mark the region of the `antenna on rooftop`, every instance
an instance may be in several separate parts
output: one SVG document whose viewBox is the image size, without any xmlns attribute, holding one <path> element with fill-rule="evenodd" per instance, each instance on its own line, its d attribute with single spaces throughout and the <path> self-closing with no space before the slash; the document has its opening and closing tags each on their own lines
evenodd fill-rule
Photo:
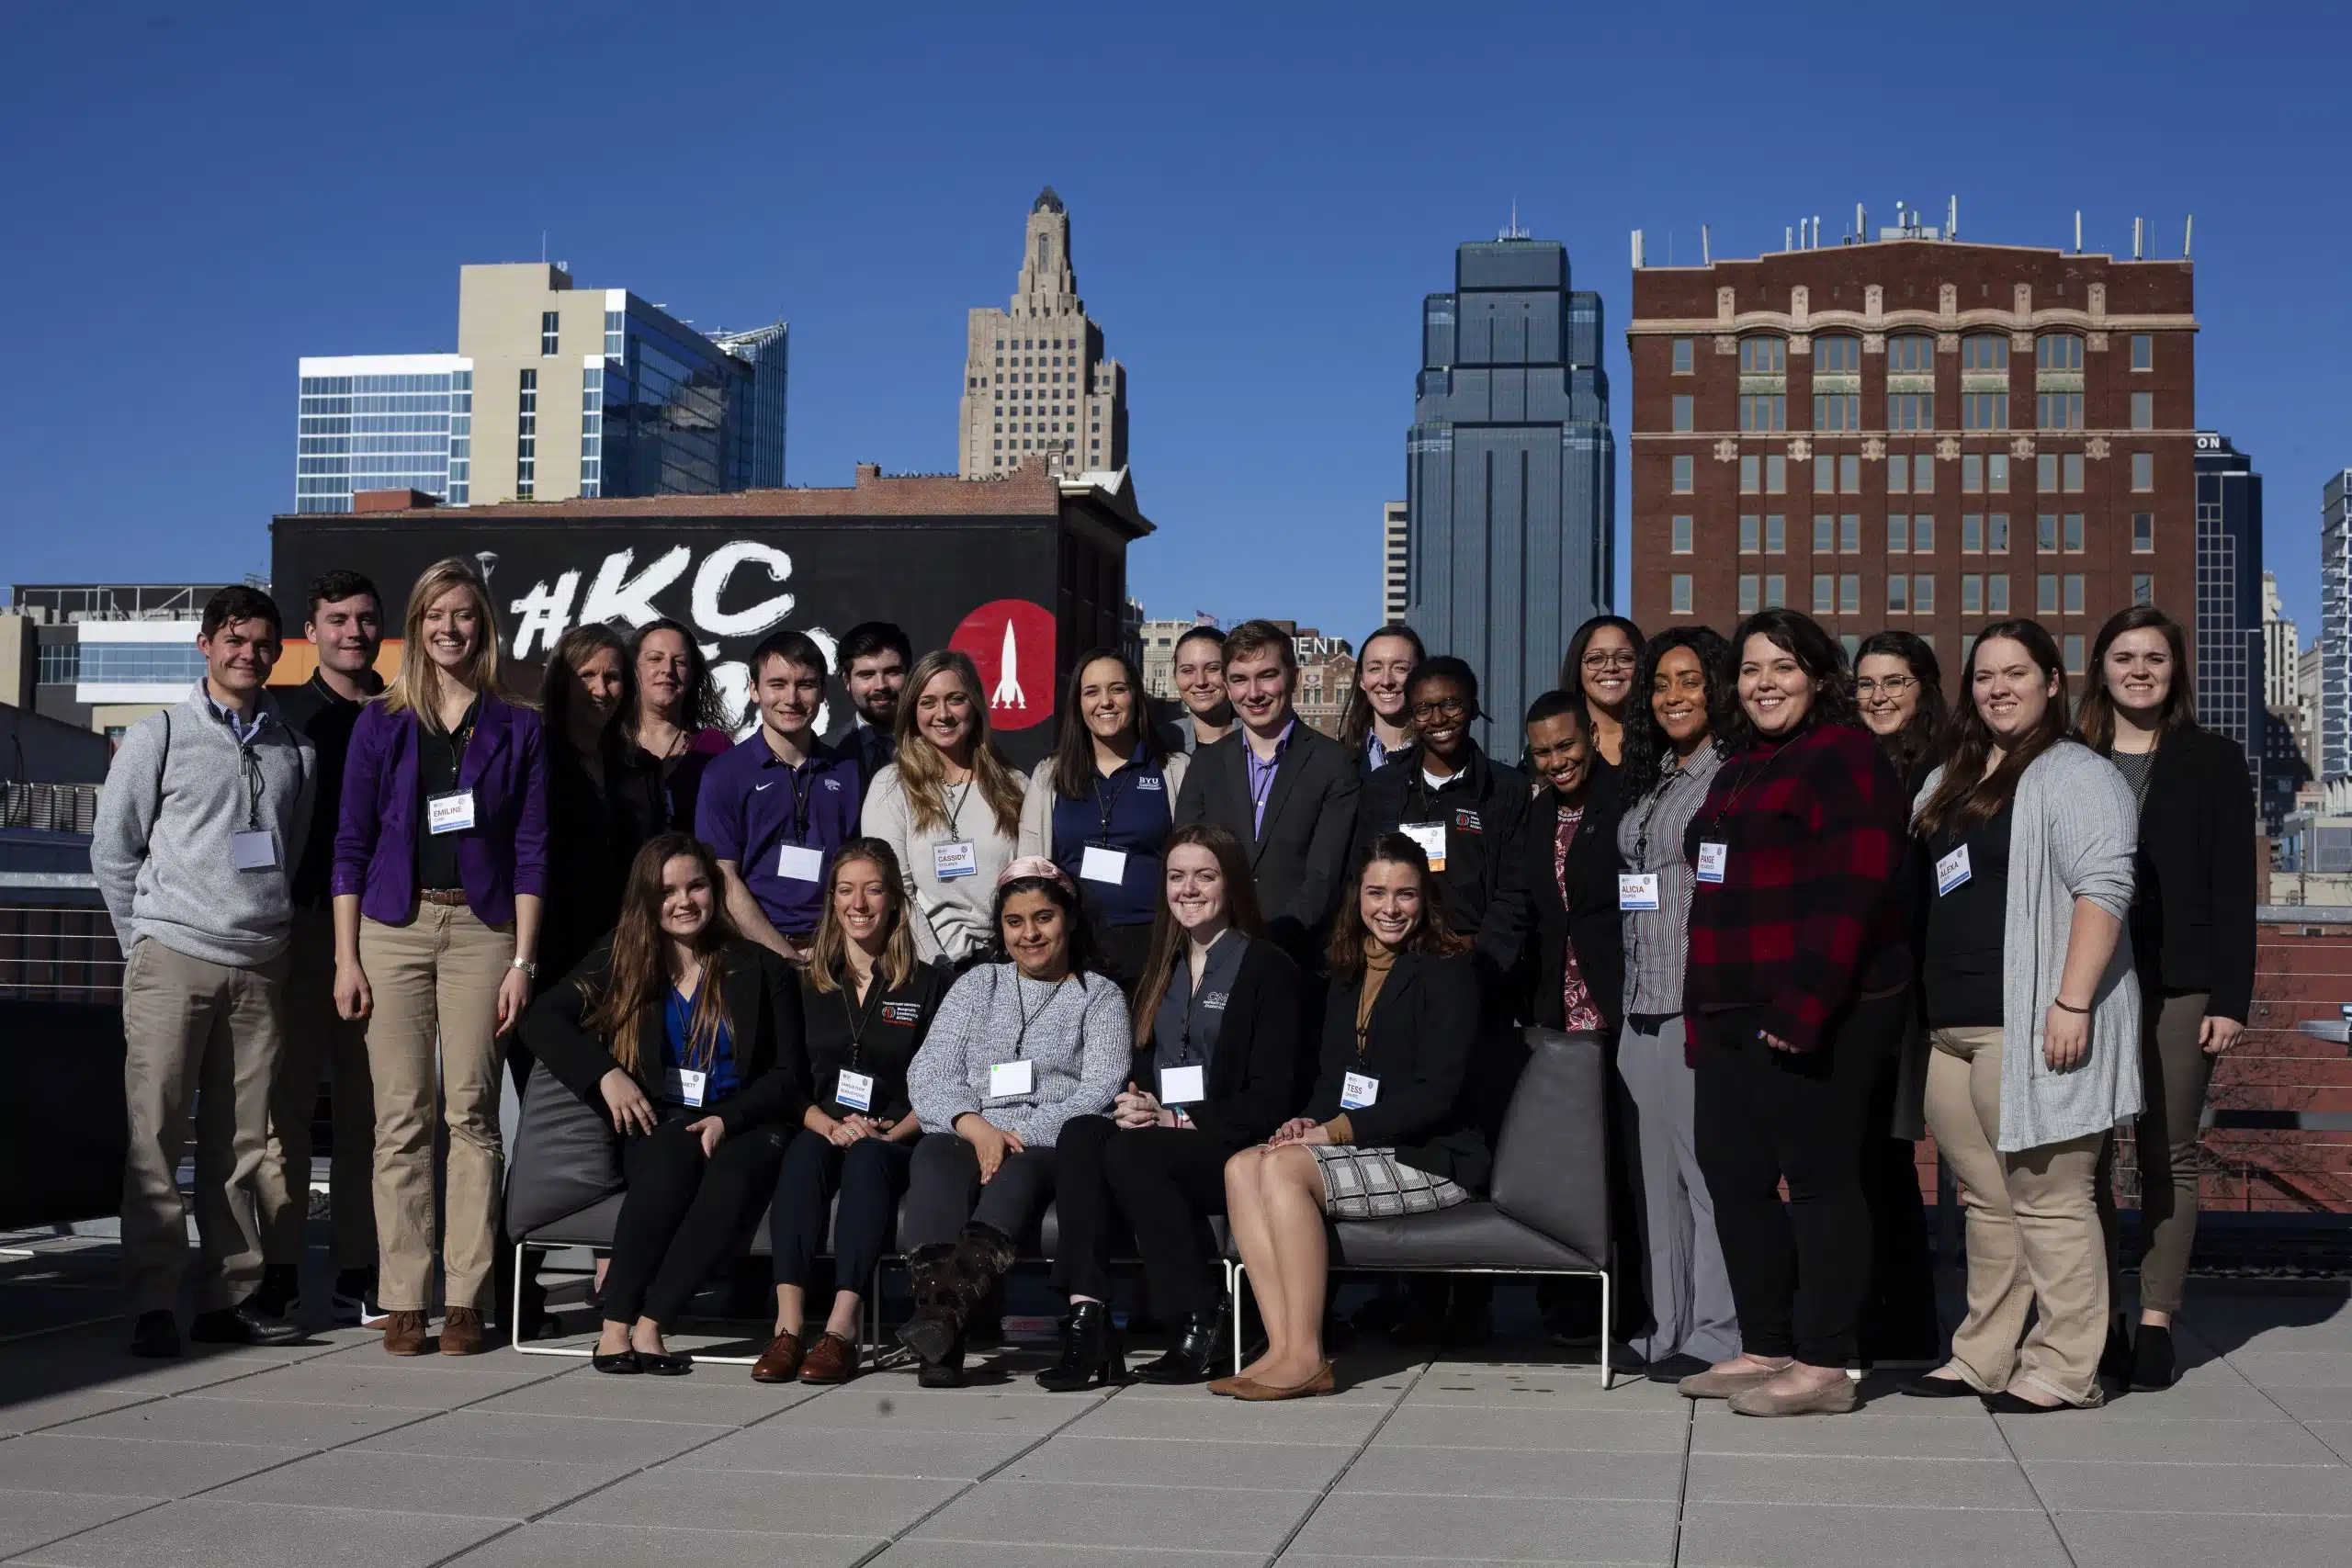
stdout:
<svg viewBox="0 0 2352 1568">
<path fill-rule="evenodd" d="M 2082 215 L 2080 209 L 2075 211 L 2075 224 L 2074 253 L 2079 254 L 2082 251 Z"/>
<path fill-rule="evenodd" d="M 2182 259 L 2187 261 L 2190 255 L 2190 245 L 2193 235 L 2193 214 L 2188 214 L 2185 223 Z"/>
<path fill-rule="evenodd" d="M 1858 243 L 1867 242 L 1866 217 L 1864 205 L 1858 201 L 1855 210 L 1855 239 Z"/>
<path fill-rule="evenodd" d="M 1956 193 L 1949 197 L 1947 222 L 1945 237 L 1948 241 L 1956 239 L 1958 227 L 1958 200 Z"/>
<path fill-rule="evenodd" d="M 1634 269 L 1640 270 L 1645 266 L 1643 230 L 1634 228 L 1631 231 L 1631 265 Z"/>
<path fill-rule="evenodd" d="M 1711 265 L 1711 243 L 1709 226 L 1702 222 L 1702 265 Z"/>
<path fill-rule="evenodd" d="M 2143 220 L 2135 216 L 2133 222 L 2132 256 L 2135 261 L 2143 260 Z"/>
<path fill-rule="evenodd" d="M 1517 219 L 1515 196 L 1511 201 L 1510 219 L 1509 228 L 1498 236 L 1498 240 L 1523 240 L 1531 237 L 1528 231 L 1521 229 Z"/>
</svg>

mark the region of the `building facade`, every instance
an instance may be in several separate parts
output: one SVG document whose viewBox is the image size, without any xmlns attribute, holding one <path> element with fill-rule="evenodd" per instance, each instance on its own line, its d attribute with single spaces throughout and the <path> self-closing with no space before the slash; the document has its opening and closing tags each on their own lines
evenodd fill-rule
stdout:
<svg viewBox="0 0 2352 1568">
<path fill-rule="evenodd" d="M 1810 612 L 1851 645 L 1883 626 L 1928 637 L 1951 670 L 1973 630 L 2009 615 L 2040 618 L 2077 675 L 2098 624 L 2124 604 L 2154 601 L 2189 624 L 2197 604 L 2193 275 L 2190 265 L 1909 237 L 1785 252 L 1693 267 L 1638 267 L 1633 278 L 1633 616 L 1649 631 L 1705 622 L 1727 633 L 1743 614 L 1777 603 Z"/>
<path fill-rule="evenodd" d="M 2313 766 L 2322 783 L 2331 784 L 2352 775 L 2352 468 L 2332 476 L 2324 485 L 2321 532 L 2321 631 L 2315 646 L 2317 685 L 2316 721 L 2319 745 Z"/>
<path fill-rule="evenodd" d="M 2304 647 L 2296 662 L 2296 718 L 2298 745 L 2314 781 L 2318 781 L 2323 757 L 2321 739 L 2321 645 L 2316 639 Z"/>
<path fill-rule="evenodd" d="M 1383 590 L 1381 624 L 1391 624 L 1404 620 L 1409 608 L 1409 554 L 1410 548 L 1409 507 L 1405 501 L 1390 501 L 1383 503 L 1382 534 L 1383 542 L 1382 570 Z"/>
<path fill-rule="evenodd" d="M 2262 621 L 2262 485 L 2249 457 L 2236 451 L 2225 435 L 2199 431 L 2195 437 L 2196 540 L 2195 698 L 2199 724 L 2233 740 L 2247 761 L 2250 786 L 2258 801 L 2265 799 L 2261 780 L 2265 755 L 2266 634 Z"/>
<path fill-rule="evenodd" d="M 470 499 L 472 362 L 460 355 L 305 356 L 299 361 L 297 511 L 348 512 L 355 494 L 371 491 L 413 490 L 449 505 L 467 505 Z"/>
<path fill-rule="evenodd" d="M 1075 280 L 1069 215 L 1062 201 L 1049 186 L 1038 195 L 1026 220 L 1023 260 L 1014 292 L 1007 309 L 976 308 L 968 312 L 966 386 L 961 399 L 958 473 L 967 480 L 1001 475 L 1018 468 L 1024 455 L 1043 454 L 1055 471 L 1117 470 L 1127 466 L 1125 368 L 1103 355 L 1102 329 L 1087 316 Z"/>
<path fill-rule="evenodd" d="M 11 617 L 33 636 L 29 707 L 40 715 L 119 739 L 130 725 L 158 709 L 182 702 L 206 669 L 196 642 L 203 609 L 222 584 L 79 583 L 17 585 L 12 590 Z M 299 635 L 299 621 L 286 631 Z"/>
<path fill-rule="evenodd" d="M 1191 619 L 1145 619 L 1139 628 L 1141 653 L 1139 664 L 1147 695 L 1158 700 L 1174 700 L 1177 695 L 1173 675 L 1174 652 L 1179 638 L 1197 626 L 1216 626 L 1214 618 L 1202 614 Z"/>
<path fill-rule="evenodd" d="M 1598 294 L 1572 290 L 1565 245 L 1514 236 L 1457 247 L 1453 292 L 1426 296 L 1414 423 L 1407 443 L 1408 618 L 1431 650 L 1464 658 L 1481 673 L 1483 706 L 1504 721 L 1482 721 L 1479 739 L 1491 746 L 1515 737 L 1515 718 L 1535 694 L 1553 688 L 1569 637 L 1584 619 L 1612 607 L 1614 453 L 1606 376 L 1600 362 L 1601 305 Z"/>
<path fill-rule="evenodd" d="M 2296 703 L 2297 668 L 2301 651 L 2298 625 L 2285 614 L 2274 570 L 2262 571 L 2263 701 L 2267 707 L 2290 709 Z"/>
</svg>

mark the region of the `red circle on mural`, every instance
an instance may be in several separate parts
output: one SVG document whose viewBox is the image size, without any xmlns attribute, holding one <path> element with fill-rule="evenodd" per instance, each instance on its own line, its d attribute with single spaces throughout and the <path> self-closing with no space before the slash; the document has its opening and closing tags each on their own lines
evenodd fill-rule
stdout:
<svg viewBox="0 0 2352 1568">
<path fill-rule="evenodd" d="M 991 728 L 1008 731 L 1024 729 L 1051 718 L 1055 706 L 1055 621 L 1046 610 L 1030 601 L 1005 599 L 987 603 L 967 614 L 950 638 L 950 646 L 970 656 L 978 670 Z"/>
</svg>

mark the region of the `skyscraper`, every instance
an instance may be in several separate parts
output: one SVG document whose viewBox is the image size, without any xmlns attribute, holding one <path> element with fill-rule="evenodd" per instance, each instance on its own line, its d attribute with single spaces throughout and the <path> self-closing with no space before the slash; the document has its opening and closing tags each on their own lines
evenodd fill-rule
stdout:
<svg viewBox="0 0 2352 1568">
<path fill-rule="evenodd" d="M 297 508 L 298 512 L 349 512 L 355 492 L 408 489 L 433 496 L 446 505 L 469 505 L 472 361 L 458 355 L 304 356 L 299 362 Z"/>
<path fill-rule="evenodd" d="M 2264 653 L 2263 674 L 2265 705 L 2273 708 L 2291 708 L 2296 702 L 2296 667 L 2300 653 L 2298 624 L 2285 615 L 2275 571 L 2266 569 L 2262 573 L 2262 626 Z"/>
<path fill-rule="evenodd" d="M 2319 669 L 2319 755 L 2312 762 L 2322 784 L 2332 784 L 2352 773 L 2352 468 L 2332 476 L 2324 486 L 2321 534 L 2321 632 L 2316 645 Z"/>
<path fill-rule="evenodd" d="M 1613 456 L 1606 377 L 1600 363 L 1601 304 L 1597 293 L 1570 291 L 1569 260 L 1563 244 L 1524 238 L 1515 230 L 1500 239 L 1458 246 L 1454 291 L 1426 296 L 1414 423 L 1408 438 L 1408 618 L 1431 650 L 1466 658 L 1482 674 L 1483 739 L 1515 733 L 1515 719 L 1533 694 L 1553 687 L 1569 637 L 1581 620 L 1612 606 Z"/>
<path fill-rule="evenodd" d="M 2235 741 L 2246 761 L 2250 785 L 2260 801 L 2265 679 L 2260 566 L 2262 556 L 2261 477 L 2253 470 L 2250 458 L 2236 452 L 2225 435 L 2200 431 L 2195 436 L 2196 596 L 2194 633 L 2195 692 L 2199 724 Z"/>
<path fill-rule="evenodd" d="M 1385 624 L 1403 620 L 1408 613 L 1409 591 L 1409 507 L 1405 501 L 1391 501 L 1383 502 L 1383 590 L 1381 620 Z"/>
<path fill-rule="evenodd" d="M 1077 289 L 1071 256 L 1069 218 L 1061 200 L 1049 186 L 1038 195 L 1027 217 L 1021 271 L 1008 309 L 973 308 L 968 315 L 967 381 L 961 401 L 958 473 L 969 479 L 1016 470 L 1024 453 L 1043 453 L 1057 472 L 1123 468 L 1127 463 L 1124 367 L 1102 355 L 1102 330 L 1087 317 Z"/>
</svg>

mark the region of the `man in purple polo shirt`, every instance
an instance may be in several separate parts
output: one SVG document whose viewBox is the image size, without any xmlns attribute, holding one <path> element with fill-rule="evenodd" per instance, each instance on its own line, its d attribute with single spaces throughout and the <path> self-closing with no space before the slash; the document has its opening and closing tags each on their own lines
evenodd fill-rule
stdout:
<svg viewBox="0 0 2352 1568">
<path fill-rule="evenodd" d="M 743 935 L 797 962 L 805 959 L 820 913 L 832 852 L 858 831 L 860 790 L 857 762 L 822 744 L 814 727 L 824 699 L 829 666 L 822 649 L 803 633 L 779 631 L 760 643 L 751 660 L 753 694 L 762 716 L 757 732 L 712 761 L 700 786 L 695 835 L 712 849 L 725 876 L 727 911 Z"/>
</svg>

